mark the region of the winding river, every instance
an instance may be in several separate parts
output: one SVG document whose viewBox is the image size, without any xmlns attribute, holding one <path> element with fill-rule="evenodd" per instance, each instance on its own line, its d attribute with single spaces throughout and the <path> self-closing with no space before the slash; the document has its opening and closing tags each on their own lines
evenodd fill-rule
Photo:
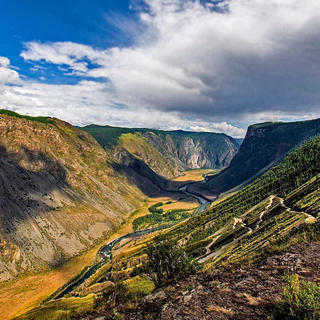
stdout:
<svg viewBox="0 0 320 320">
<path fill-rule="evenodd" d="M 98 256 L 98 262 L 84 270 L 82 273 L 73 279 L 63 288 L 58 290 L 52 297 L 52 299 L 59 299 L 63 297 L 71 292 L 80 285 L 86 280 L 90 277 L 104 264 L 112 259 L 112 250 L 115 245 L 121 241 L 125 239 L 134 238 L 142 236 L 153 232 L 171 227 L 172 226 L 164 226 L 162 227 L 152 228 L 129 233 L 125 235 L 119 237 L 99 249 Z M 203 212 L 207 208 L 210 203 L 207 199 L 198 194 L 193 193 L 188 190 L 188 187 L 191 185 L 200 182 L 191 182 L 181 186 L 178 191 L 196 199 L 200 204 L 196 212 L 196 214 Z M 207 179 L 207 175 L 204 175 L 204 180 L 199 183 L 205 183 Z"/>
<path fill-rule="evenodd" d="M 189 196 L 197 199 L 200 205 L 195 213 L 198 214 L 204 211 L 208 206 L 211 202 L 202 196 L 198 194 L 190 192 L 188 189 L 190 185 L 195 184 L 200 182 L 190 182 L 192 183 L 188 183 L 180 187 L 178 190 L 183 193 Z M 207 175 L 204 175 L 204 180 L 203 180 L 199 183 L 205 183 L 207 180 Z"/>
</svg>

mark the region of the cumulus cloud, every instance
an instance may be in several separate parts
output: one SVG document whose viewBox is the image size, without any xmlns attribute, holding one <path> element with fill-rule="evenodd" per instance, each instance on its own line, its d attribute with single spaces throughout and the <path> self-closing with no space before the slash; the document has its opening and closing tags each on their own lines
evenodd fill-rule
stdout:
<svg viewBox="0 0 320 320">
<path fill-rule="evenodd" d="M 316 0 L 239 0 L 217 1 L 179 0 L 144 0 L 144 6 L 134 6 L 138 16 L 136 32 L 131 33 L 133 44 L 128 47 L 116 47 L 99 50 L 87 45 L 69 42 L 58 42 L 50 43 L 30 42 L 25 44 L 25 49 L 20 55 L 27 61 L 37 63 L 43 62 L 58 65 L 68 75 L 86 76 L 91 79 L 106 78 L 106 82 L 82 81 L 73 86 L 26 83 L 20 88 L 7 88 L 10 99 L 17 94 L 21 105 L 35 103 L 38 110 L 50 110 L 66 119 L 74 113 L 73 121 L 78 123 L 102 119 L 118 125 L 155 126 L 166 128 L 189 128 L 195 130 L 223 131 L 236 136 L 243 136 L 244 130 L 229 123 L 247 124 L 252 122 L 285 119 L 298 119 L 320 116 L 318 104 L 320 96 L 320 32 L 320 2 Z M 122 32 L 132 29 L 132 21 L 127 22 L 130 28 L 125 28 L 125 19 L 120 19 Z M 6 61 L 3 68 L 0 59 L 0 68 L 14 72 Z M 120 117 L 127 117 L 125 124 Z"/>
<path fill-rule="evenodd" d="M 0 85 L 7 84 L 17 84 L 20 82 L 20 78 L 18 73 L 15 70 L 14 71 L 10 65 L 10 60 L 6 57 L 4 57 L 0 56 Z"/>
</svg>

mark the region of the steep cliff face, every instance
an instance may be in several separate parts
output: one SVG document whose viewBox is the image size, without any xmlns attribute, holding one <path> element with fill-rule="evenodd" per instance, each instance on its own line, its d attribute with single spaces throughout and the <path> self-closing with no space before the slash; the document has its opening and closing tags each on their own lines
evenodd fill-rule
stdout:
<svg viewBox="0 0 320 320">
<path fill-rule="evenodd" d="M 320 134 L 320 118 L 315 120 L 286 123 L 264 123 L 253 125 L 248 128 L 246 136 L 240 148 L 238 153 L 232 160 L 229 167 L 216 176 L 212 177 L 206 186 L 196 185 L 192 187 L 195 190 L 204 192 L 204 188 L 209 190 L 214 193 L 220 193 L 231 189 L 261 174 L 280 160 L 291 150 L 313 137 Z"/>
<path fill-rule="evenodd" d="M 164 133 L 147 132 L 143 133 L 150 143 L 164 155 L 179 166 L 184 169 L 215 168 L 220 168 L 228 165 L 236 153 L 238 148 L 234 139 L 223 134 L 209 133 L 195 133 L 180 131 L 176 131 L 172 132 Z"/>
<path fill-rule="evenodd" d="M 43 270 L 85 250 L 114 229 L 133 211 L 140 206 L 144 196 L 139 189 L 128 181 L 125 175 L 115 169 L 118 164 L 115 159 L 110 159 L 103 148 L 88 134 L 64 122 L 50 118 L 24 118 L 17 115 L 9 116 L 0 113 L 0 281 L 11 279 L 21 272 Z"/>
<path fill-rule="evenodd" d="M 91 125 L 82 129 L 94 136 L 100 144 L 108 150 L 121 147 L 125 149 L 134 156 L 143 161 L 153 170 L 160 175 L 169 178 L 177 175 L 182 171 L 188 169 L 211 168 L 221 168 L 229 165 L 232 159 L 238 151 L 238 144 L 234 139 L 224 134 L 210 133 L 200 133 L 180 131 L 166 131 L 147 129 L 139 129 L 117 128 L 106 126 L 99 126 Z"/>
</svg>

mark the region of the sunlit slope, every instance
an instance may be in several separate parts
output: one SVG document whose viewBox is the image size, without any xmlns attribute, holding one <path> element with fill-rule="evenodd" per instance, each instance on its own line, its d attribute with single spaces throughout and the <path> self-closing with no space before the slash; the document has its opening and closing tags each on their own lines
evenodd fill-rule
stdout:
<svg viewBox="0 0 320 320">
<path fill-rule="evenodd" d="M 42 117 L 29 117 L 2 110 L 0 114 L 0 182 L 0 281 L 10 279 L 22 272 L 42 270 L 58 264 L 72 256 L 86 250 L 121 224 L 131 212 L 141 205 L 144 195 L 134 186 L 128 182 L 127 177 L 114 169 L 117 162 L 109 157 L 101 146 L 87 133 L 57 119 Z"/>
<path fill-rule="evenodd" d="M 181 131 L 165 131 L 150 129 L 137 129 L 90 125 L 81 129 L 89 133 L 107 150 L 112 150 L 113 155 L 119 153 L 119 148 L 127 150 L 130 154 L 146 163 L 150 168 L 160 175 L 169 178 L 177 175 L 182 171 L 187 169 L 210 168 L 221 168 L 228 165 L 238 150 L 238 144 L 234 139 L 224 134 L 210 133 L 200 133 Z"/>
<path fill-rule="evenodd" d="M 71 298 L 63 299 L 59 301 L 53 301 L 48 303 L 44 306 L 40 306 L 28 312 L 22 316 L 14 319 L 25 320 L 41 320 L 45 319 L 56 320 L 69 319 L 79 314 L 89 312 L 93 310 L 95 305 L 95 295 L 87 295 L 86 297 L 80 298 Z"/>
</svg>

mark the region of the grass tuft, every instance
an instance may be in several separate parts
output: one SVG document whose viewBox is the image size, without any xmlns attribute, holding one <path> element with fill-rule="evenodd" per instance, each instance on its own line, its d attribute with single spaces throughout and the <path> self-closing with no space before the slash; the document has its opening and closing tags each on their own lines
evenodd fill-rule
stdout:
<svg viewBox="0 0 320 320">
<path fill-rule="evenodd" d="M 286 280 L 286 285 L 284 288 L 281 300 L 277 305 L 273 318 L 276 320 L 315 320 L 320 318 L 320 285 L 309 281 L 301 280 L 297 274 L 289 276 Z"/>
</svg>

